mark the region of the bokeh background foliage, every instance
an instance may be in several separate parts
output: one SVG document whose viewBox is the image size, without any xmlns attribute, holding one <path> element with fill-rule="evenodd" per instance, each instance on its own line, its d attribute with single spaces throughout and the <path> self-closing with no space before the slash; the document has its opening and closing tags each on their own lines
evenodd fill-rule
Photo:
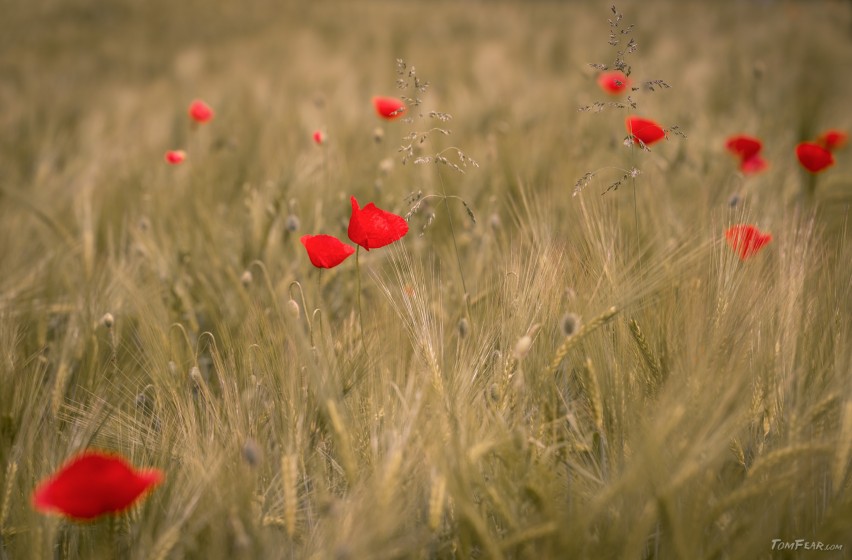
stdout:
<svg viewBox="0 0 852 560">
<path fill-rule="evenodd" d="M 772 558 L 771 539 L 822 541 L 846 546 L 820 558 L 847 557 L 850 548 L 852 427 L 852 254 L 848 234 L 852 155 L 842 150 L 810 198 L 792 147 L 831 126 L 852 131 L 852 17 L 848 1 L 624 2 L 618 6 L 640 47 L 628 57 L 636 81 L 664 79 L 672 89 L 636 92 L 637 113 L 685 131 L 645 153 L 623 147 L 625 110 L 577 111 L 601 99 L 589 62 L 610 63 L 609 6 L 599 2 L 117 2 L 4 0 L 0 29 L 0 558 L 390 558 L 543 557 Z M 34 485 L 86 446 L 112 450 L 166 472 L 166 481 L 127 514 L 83 525 L 37 514 L 29 504 Z M 304 232 L 346 236 L 350 195 L 403 215 L 411 209 L 410 193 L 458 195 L 473 211 L 475 223 L 457 200 L 428 199 L 411 218 L 411 234 L 392 247 L 361 254 L 365 339 L 360 343 L 353 260 L 319 276 L 297 240 Z M 459 173 L 445 166 L 401 164 L 400 138 L 433 122 L 379 122 L 369 105 L 372 94 L 395 95 L 397 57 L 431 83 L 422 107 L 452 113 L 451 136 L 431 135 L 421 155 L 455 145 L 480 164 Z M 725 138 L 741 131 L 763 138 L 769 171 L 744 179 L 723 149 Z M 724 245 L 722 233 L 733 223 L 755 223 L 774 234 L 772 243 L 745 263 Z M 200 96 L 217 111 L 210 125 L 190 127 L 185 108 Z M 161 155 L 174 147 L 190 152 L 185 165 L 168 167 Z M 568 312 L 585 324 L 562 352 Z M 601 197 L 607 187 L 634 166 L 642 174 Z M 588 172 L 596 173 L 577 197 L 574 182 Z M 317 128 L 329 133 L 323 148 L 309 140 Z"/>
</svg>

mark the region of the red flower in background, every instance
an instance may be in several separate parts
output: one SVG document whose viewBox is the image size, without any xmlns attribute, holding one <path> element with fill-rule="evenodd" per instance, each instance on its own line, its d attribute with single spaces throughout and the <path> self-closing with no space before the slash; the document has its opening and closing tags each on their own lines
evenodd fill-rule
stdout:
<svg viewBox="0 0 852 560">
<path fill-rule="evenodd" d="M 367 204 L 363 209 L 359 207 L 356 197 L 351 197 L 352 212 L 348 229 L 348 236 L 352 241 L 368 250 L 382 247 L 401 239 L 408 231 L 408 225 L 404 218 L 376 207 L 374 203 Z"/>
<path fill-rule="evenodd" d="M 199 100 L 194 100 L 190 105 L 188 113 L 191 119 L 198 123 L 205 123 L 211 120 L 214 115 L 213 109 L 203 101 Z"/>
<path fill-rule="evenodd" d="M 169 164 L 176 165 L 182 163 L 186 159 L 187 155 L 185 151 L 181 150 L 168 150 L 165 155 L 165 159 Z"/>
<path fill-rule="evenodd" d="M 60 513 L 76 519 L 91 519 L 105 514 L 119 512 L 129 507 L 145 492 L 163 480 L 163 473 L 157 469 L 141 470 L 137 471 L 122 457 L 95 451 L 87 451 L 67 462 L 57 473 L 37 487 L 32 497 L 33 506 L 38 510 L 47 513 Z"/>
<path fill-rule="evenodd" d="M 756 253 L 773 239 L 771 234 L 760 232 L 756 226 L 752 225 L 737 225 L 729 228 L 725 233 L 726 240 L 729 246 L 739 254 L 740 260 L 745 260 Z"/>
<path fill-rule="evenodd" d="M 601 89 L 608 93 L 617 95 L 623 92 L 630 84 L 629 78 L 623 73 L 619 71 L 610 71 L 606 72 L 603 72 L 598 75 L 597 82 Z"/>
<path fill-rule="evenodd" d="M 740 165 L 740 171 L 745 174 L 754 174 L 763 171 L 768 167 L 768 163 L 758 153 L 747 158 L 741 160 Z"/>
<path fill-rule="evenodd" d="M 335 237 L 329 235 L 322 234 L 318 235 L 303 235 L 300 240 L 307 252 L 311 262 L 315 267 L 322 268 L 332 268 L 340 264 L 355 252 L 354 248 L 342 242 Z"/>
<path fill-rule="evenodd" d="M 834 164 L 834 158 L 832 154 L 829 150 L 818 144 L 809 142 L 804 142 L 797 145 L 796 150 L 796 154 L 801 165 L 811 173 L 817 173 Z"/>
<path fill-rule="evenodd" d="M 759 153 L 762 149 L 762 144 L 759 139 L 746 135 L 737 135 L 729 138 L 726 142 L 726 148 L 735 155 L 744 160 L 749 158 Z"/>
<path fill-rule="evenodd" d="M 760 172 L 764 170 L 768 167 L 768 163 L 759 155 L 762 148 L 762 142 L 757 138 L 746 135 L 737 135 L 729 138 L 726 142 L 725 148 L 740 159 L 740 170 L 745 174 L 752 174 Z"/>
<path fill-rule="evenodd" d="M 321 145 L 325 143 L 326 137 L 325 133 L 320 130 L 316 130 L 313 134 L 312 137 L 314 141 L 317 145 Z"/>
<path fill-rule="evenodd" d="M 379 116 L 388 120 L 393 120 L 398 118 L 404 114 L 406 110 L 406 106 L 400 99 L 389 97 L 375 96 L 372 100 L 376 111 Z"/>
<path fill-rule="evenodd" d="M 848 140 L 848 136 L 845 132 L 834 129 L 831 129 L 824 132 L 817 137 L 816 143 L 830 151 L 833 151 L 844 146 Z"/>
<path fill-rule="evenodd" d="M 626 118 L 626 126 L 628 133 L 632 135 L 635 143 L 641 141 L 644 145 L 648 146 L 664 138 L 665 138 L 665 130 L 658 124 L 651 120 L 635 116 L 631 116 Z"/>
</svg>

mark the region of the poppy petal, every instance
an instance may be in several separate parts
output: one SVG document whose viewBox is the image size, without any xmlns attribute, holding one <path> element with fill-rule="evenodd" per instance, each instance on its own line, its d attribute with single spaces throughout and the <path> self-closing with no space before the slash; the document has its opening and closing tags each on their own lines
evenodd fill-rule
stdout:
<svg viewBox="0 0 852 560">
<path fill-rule="evenodd" d="M 834 158 L 831 152 L 819 144 L 807 142 L 804 142 L 797 145 L 796 150 L 796 154 L 801 165 L 811 173 L 817 173 L 834 164 Z"/>
<path fill-rule="evenodd" d="M 377 96 L 372 99 L 376 111 L 379 116 L 388 120 L 393 120 L 402 116 L 406 110 L 406 106 L 402 100 L 390 97 Z"/>
<path fill-rule="evenodd" d="M 758 153 L 743 159 L 740 164 L 740 171 L 744 174 L 755 174 L 763 171 L 768 168 L 768 163 Z"/>
<path fill-rule="evenodd" d="M 726 146 L 727 150 L 744 160 L 750 158 L 759 153 L 762 149 L 762 144 L 760 140 L 754 137 L 746 135 L 737 135 L 729 138 L 726 142 Z"/>
<path fill-rule="evenodd" d="M 631 116 L 626 118 L 626 126 L 628 133 L 632 135 L 635 143 L 641 142 L 647 146 L 652 144 L 666 137 L 664 129 L 658 124 L 652 120 L 634 116 Z"/>
<path fill-rule="evenodd" d="M 165 155 L 165 159 L 169 164 L 176 165 L 182 163 L 186 158 L 186 152 L 182 150 L 168 150 Z"/>
<path fill-rule="evenodd" d="M 382 247 L 394 242 L 406 235 L 408 231 L 408 225 L 404 218 L 376 207 L 374 203 L 367 204 L 363 209 L 359 207 L 356 197 L 351 196 L 352 212 L 348 229 L 349 239 L 368 250 Z"/>
<path fill-rule="evenodd" d="M 755 225 L 737 225 L 729 228 L 725 233 L 726 240 L 729 246 L 739 254 L 740 260 L 745 260 L 756 253 L 773 239 L 771 234 L 761 232 Z"/>
<path fill-rule="evenodd" d="M 48 513 L 57 512 L 76 519 L 92 519 L 102 515 L 121 511 L 129 507 L 145 492 L 163 480 L 163 473 L 157 469 L 137 470 L 122 457 L 95 451 L 87 451 L 70 460 L 54 475 L 40 484 L 36 489 L 32 498 L 33 505 L 37 510 Z"/>
<path fill-rule="evenodd" d="M 625 74 L 619 71 L 610 71 L 608 72 L 603 72 L 598 75 L 597 82 L 601 89 L 610 94 L 620 94 L 630 85 L 630 81 Z"/>
<path fill-rule="evenodd" d="M 313 134 L 313 138 L 314 142 L 318 145 L 322 145 L 325 141 L 326 138 L 325 133 L 320 130 L 316 130 Z"/>
<path fill-rule="evenodd" d="M 816 143 L 831 151 L 838 149 L 844 146 L 848 139 L 848 135 L 842 131 L 834 129 L 830 129 L 820 134 L 816 141 Z"/>
<path fill-rule="evenodd" d="M 213 119 L 214 113 L 211 107 L 201 100 L 195 100 L 190 104 L 189 111 L 189 116 L 196 122 L 201 123 L 205 123 Z"/>
<path fill-rule="evenodd" d="M 303 235 L 300 240 L 307 252 L 311 262 L 315 267 L 322 268 L 332 268 L 340 264 L 355 252 L 355 249 L 349 245 L 342 242 L 335 237 L 329 235 L 322 234 L 318 235 Z"/>
</svg>

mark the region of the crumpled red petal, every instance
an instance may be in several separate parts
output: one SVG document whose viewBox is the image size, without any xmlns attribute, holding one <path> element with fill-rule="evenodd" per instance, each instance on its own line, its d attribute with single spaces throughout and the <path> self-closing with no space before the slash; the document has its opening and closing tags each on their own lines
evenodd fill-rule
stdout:
<svg viewBox="0 0 852 560">
<path fill-rule="evenodd" d="M 666 134 L 663 128 L 658 124 L 652 120 L 634 116 L 630 116 L 625 120 L 628 133 L 632 135 L 635 143 L 641 142 L 648 146 L 664 138 Z"/>
<path fill-rule="evenodd" d="M 402 116 L 406 110 L 406 106 L 402 100 L 396 98 L 377 96 L 372 99 L 376 111 L 379 116 L 388 120 L 393 120 Z"/>
<path fill-rule="evenodd" d="M 59 513 L 75 519 L 87 520 L 103 515 L 119 512 L 129 507 L 145 492 L 163 480 L 163 473 L 157 469 L 137 470 L 122 457 L 97 451 L 87 451 L 70 460 L 53 476 L 39 484 L 32 497 L 33 506 L 40 511 L 48 513 Z"/>
<path fill-rule="evenodd" d="M 311 262 L 315 267 L 322 268 L 332 268 L 340 264 L 355 252 L 355 249 L 349 245 L 342 242 L 334 236 L 322 234 L 318 235 L 303 235 L 300 240 L 307 252 Z"/>
<path fill-rule="evenodd" d="M 820 172 L 834 164 L 834 158 L 832 154 L 829 150 L 818 144 L 809 142 L 804 142 L 797 145 L 796 150 L 796 154 L 801 165 L 811 173 L 816 173 Z"/>
<path fill-rule="evenodd" d="M 756 254 L 758 251 L 772 240 L 772 234 L 761 232 L 756 226 L 749 224 L 747 225 L 736 225 L 729 228 L 725 233 L 726 240 L 729 246 L 738 253 L 740 260 L 744 260 Z"/>
<path fill-rule="evenodd" d="M 402 217 L 376 207 L 374 203 L 367 204 L 363 209 L 359 207 L 356 197 L 351 196 L 352 211 L 348 229 L 348 237 L 355 243 L 368 250 L 382 247 L 401 239 L 408 231 L 408 224 Z"/>
<path fill-rule="evenodd" d="M 758 139 L 754 137 L 746 135 L 737 135 L 729 138 L 726 142 L 726 147 L 730 152 L 744 160 L 758 154 L 762 149 L 762 142 Z"/>
</svg>

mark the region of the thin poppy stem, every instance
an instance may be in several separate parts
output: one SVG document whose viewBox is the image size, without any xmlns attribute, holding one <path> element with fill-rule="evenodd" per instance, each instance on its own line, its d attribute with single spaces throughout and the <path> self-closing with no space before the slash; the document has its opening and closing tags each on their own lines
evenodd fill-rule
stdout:
<svg viewBox="0 0 852 560">
<path fill-rule="evenodd" d="M 448 201 L 442 173 L 439 168 L 438 173 L 441 185 L 441 189 L 450 227 L 454 250 L 463 290 L 463 298 L 468 319 L 472 323 L 472 318 L 469 303 L 469 294 L 467 289 L 459 252 L 457 244 L 453 220 Z"/>
<path fill-rule="evenodd" d="M 359 321 L 361 336 L 361 341 L 363 349 L 366 351 L 365 337 L 364 333 L 363 318 L 361 298 L 361 284 L 360 261 L 359 257 L 360 253 L 360 244 L 356 250 L 356 267 L 357 289 L 357 301 Z"/>
</svg>

